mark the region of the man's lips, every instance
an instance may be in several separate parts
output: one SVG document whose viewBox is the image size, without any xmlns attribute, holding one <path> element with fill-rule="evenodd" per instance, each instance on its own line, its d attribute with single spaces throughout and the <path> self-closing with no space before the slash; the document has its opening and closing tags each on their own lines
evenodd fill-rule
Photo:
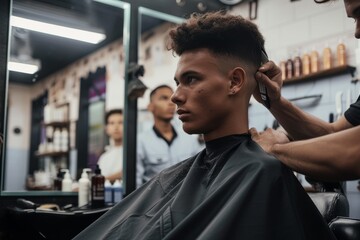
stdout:
<svg viewBox="0 0 360 240">
<path fill-rule="evenodd" d="M 176 111 L 179 116 L 179 119 L 183 121 L 185 119 L 190 115 L 190 112 L 183 109 L 179 109 Z"/>
</svg>

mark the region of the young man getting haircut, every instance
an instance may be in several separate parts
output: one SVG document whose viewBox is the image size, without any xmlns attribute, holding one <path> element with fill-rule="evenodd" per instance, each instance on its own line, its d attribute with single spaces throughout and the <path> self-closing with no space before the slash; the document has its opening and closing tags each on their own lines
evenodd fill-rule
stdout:
<svg viewBox="0 0 360 240">
<path fill-rule="evenodd" d="M 221 239 L 267 240 L 326 239 L 335 239 L 323 218 L 292 172 L 279 161 L 266 153 L 253 141 L 248 133 L 248 111 L 249 99 L 257 85 L 254 75 L 261 63 L 261 50 L 264 45 L 264 41 L 256 26 L 243 18 L 219 12 L 202 14 L 194 14 L 184 23 L 170 31 L 171 49 L 180 57 L 175 75 L 177 87 L 171 99 L 177 106 L 177 112 L 186 132 L 192 134 L 203 134 L 206 147 L 202 152 L 161 172 L 127 197 L 78 236 L 78 239 L 198 239 L 202 240 Z"/>
</svg>

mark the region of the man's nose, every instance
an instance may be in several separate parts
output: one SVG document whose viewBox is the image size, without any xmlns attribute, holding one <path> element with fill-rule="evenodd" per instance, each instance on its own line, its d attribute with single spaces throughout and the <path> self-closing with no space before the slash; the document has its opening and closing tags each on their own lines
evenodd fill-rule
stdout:
<svg viewBox="0 0 360 240">
<path fill-rule="evenodd" d="M 183 103 L 183 98 L 181 93 L 182 92 L 178 90 L 180 89 L 176 89 L 171 97 L 171 101 L 177 105 L 179 105 L 182 101 Z"/>
</svg>

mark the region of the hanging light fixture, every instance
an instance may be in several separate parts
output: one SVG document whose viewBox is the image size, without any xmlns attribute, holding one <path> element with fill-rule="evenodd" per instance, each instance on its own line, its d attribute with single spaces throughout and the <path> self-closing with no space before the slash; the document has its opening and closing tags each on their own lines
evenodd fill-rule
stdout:
<svg viewBox="0 0 360 240">
<path fill-rule="evenodd" d="M 239 3 L 243 1 L 244 0 L 218 0 L 222 3 L 228 5 L 234 5 Z"/>
<path fill-rule="evenodd" d="M 181 7 L 182 7 L 186 4 L 186 0 L 176 0 L 176 4 Z"/>
<path fill-rule="evenodd" d="M 207 5 L 203 2 L 199 2 L 197 5 L 198 10 L 202 12 L 206 11 L 207 7 Z"/>
</svg>

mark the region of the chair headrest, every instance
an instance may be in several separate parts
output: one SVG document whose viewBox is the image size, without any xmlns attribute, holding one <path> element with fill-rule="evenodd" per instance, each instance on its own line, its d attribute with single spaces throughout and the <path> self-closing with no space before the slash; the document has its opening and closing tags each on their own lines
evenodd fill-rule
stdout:
<svg viewBox="0 0 360 240">
<path fill-rule="evenodd" d="M 310 197 L 324 218 L 327 223 L 328 223 L 332 220 L 338 216 L 342 216 L 347 217 L 349 216 L 349 204 L 347 199 L 346 196 L 341 193 L 335 192 L 317 192 L 313 193 L 308 193 Z"/>
<path fill-rule="evenodd" d="M 336 217 L 329 225 L 330 229 L 332 230 L 338 240 L 356 240 L 360 239 L 360 220 L 344 217 Z"/>
</svg>

